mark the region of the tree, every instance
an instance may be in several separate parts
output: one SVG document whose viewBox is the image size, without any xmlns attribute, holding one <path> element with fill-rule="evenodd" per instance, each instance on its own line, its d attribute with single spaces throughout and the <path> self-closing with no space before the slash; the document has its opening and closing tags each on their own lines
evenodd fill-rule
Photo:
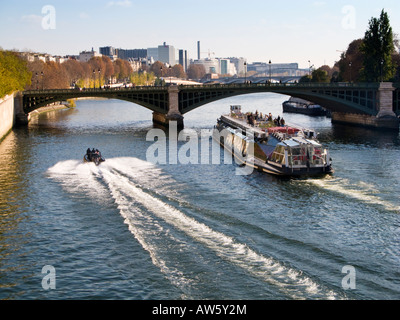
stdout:
<svg viewBox="0 0 400 320">
<path fill-rule="evenodd" d="M 361 47 L 363 43 L 363 39 L 358 39 L 351 42 L 348 47 L 347 51 L 341 55 L 341 60 L 334 65 L 339 69 L 338 81 L 345 82 L 358 82 L 362 80 L 361 70 L 363 69 L 364 55 L 361 51 Z"/>
<path fill-rule="evenodd" d="M 312 77 L 311 82 L 319 82 L 317 83 L 329 82 L 330 80 L 329 76 L 327 71 L 320 68 L 315 70 L 312 73 Z"/>
<path fill-rule="evenodd" d="M 76 60 L 70 59 L 65 62 L 61 65 L 65 68 L 70 85 L 76 84 L 78 80 L 86 78 L 85 77 L 85 70 L 83 66 L 83 64 Z"/>
<path fill-rule="evenodd" d="M 200 79 L 204 77 L 206 73 L 206 71 L 204 65 L 198 64 L 191 64 L 188 68 L 187 73 L 187 77 L 190 79 Z"/>
<path fill-rule="evenodd" d="M 383 9 L 379 18 L 371 18 L 369 25 L 369 29 L 366 31 L 363 43 L 361 46 L 361 52 L 364 54 L 363 73 L 364 80 L 371 82 L 387 81 L 394 77 L 395 69 L 392 59 L 392 55 L 394 51 L 394 38 L 388 15 Z"/>
<path fill-rule="evenodd" d="M 186 73 L 185 73 L 182 65 L 178 64 L 172 67 L 172 76 L 177 78 L 184 79 L 186 78 Z"/>
<path fill-rule="evenodd" d="M 299 83 L 307 83 L 311 82 L 312 78 L 310 75 L 306 75 L 302 77 L 301 77 L 299 81 Z"/>
<path fill-rule="evenodd" d="M 0 50 L 0 98 L 15 91 L 20 90 L 24 90 L 25 87 L 30 84 L 31 78 L 31 74 L 28 69 L 26 61 L 18 57 L 18 56 L 15 52 L 7 51 Z"/>
<path fill-rule="evenodd" d="M 162 62 L 158 61 L 157 61 L 151 66 L 150 70 L 155 76 L 159 78 L 167 75 L 166 67 L 165 66 Z"/>
<path fill-rule="evenodd" d="M 119 80 L 123 80 L 128 79 L 133 72 L 133 70 L 129 62 L 125 60 L 120 59 L 116 59 L 118 60 L 114 61 L 114 76 Z"/>
</svg>

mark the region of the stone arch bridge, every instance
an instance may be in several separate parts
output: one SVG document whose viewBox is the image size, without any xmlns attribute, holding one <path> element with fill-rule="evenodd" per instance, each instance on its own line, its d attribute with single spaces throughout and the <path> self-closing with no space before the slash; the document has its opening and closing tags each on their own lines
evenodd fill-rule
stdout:
<svg viewBox="0 0 400 320">
<path fill-rule="evenodd" d="M 169 121 L 176 120 L 183 128 L 183 115 L 193 110 L 211 102 L 233 96 L 263 92 L 271 92 L 301 98 L 319 104 L 332 112 L 332 121 L 399 130 L 400 100 L 400 84 L 384 83 L 318 83 L 296 84 L 234 84 L 224 85 L 220 84 L 189 86 L 142 87 L 107 89 L 93 89 L 79 90 L 71 89 L 26 91 L 22 93 L 22 102 L 24 113 L 27 114 L 41 107 L 57 102 L 75 98 L 94 97 L 123 100 L 138 104 L 153 111 L 153 122 L 163 125 L 168 125 Z"/>
</svg>

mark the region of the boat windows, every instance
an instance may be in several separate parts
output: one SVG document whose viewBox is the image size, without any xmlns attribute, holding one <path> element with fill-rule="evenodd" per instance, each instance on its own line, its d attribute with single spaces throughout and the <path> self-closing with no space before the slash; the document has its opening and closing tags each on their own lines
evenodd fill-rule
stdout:
<svg viewBox="0 0 400 320">
<path fill-rule="evenodd" d="M 278 145 L 274 152 L 273 153 L 271 157 L 271 160 L 277 163 L 281 164 L 285 164 L 285 146 L 283 145 Z"/>
</svg>

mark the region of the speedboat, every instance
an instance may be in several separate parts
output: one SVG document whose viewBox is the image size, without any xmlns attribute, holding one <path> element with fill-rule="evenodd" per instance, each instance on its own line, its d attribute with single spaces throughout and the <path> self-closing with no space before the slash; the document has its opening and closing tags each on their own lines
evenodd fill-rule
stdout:
<svg viewBox="0 0 400 320">
<path fill-rule="evenodd" d="M 214 139 L 232 154 L 241 164 L 250 166 L 261 172 L 284 177 L 300 177 L 324 175 L 333 173 L 332 164 L 332 160 L 327 149 L 322 146 L 317 140 L 317 133 L 313 130 L 291 125 L 277 125 L 277 122 L 271 121 L 267 118 L 257 116 L 255 120 L 252 115 L 241 114 L 241 106 L 231 106 L 231 113 L 228 115 L 223 115 L 218 120 L 214 134 Z"/>
<path fill-rule="evenodd" d="M 87 163 L 89 162 L 93 162 L 97 166 L 101 163 L 105 161 L 104 157 L 102 157 L 101 153 L 98 149 L 94 149 L 90 150 L 90 148 L 89 148 L 84 156 L 83 160 Z"/>
</svg>

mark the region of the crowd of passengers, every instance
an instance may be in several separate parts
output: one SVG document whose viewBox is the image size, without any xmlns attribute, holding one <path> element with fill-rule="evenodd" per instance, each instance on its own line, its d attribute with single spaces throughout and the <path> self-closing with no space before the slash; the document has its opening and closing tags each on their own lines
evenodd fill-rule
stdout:
<svg viewBox="0 0 400 320">
<path fill-rule="evenodd" d="M 258 123 L 263 122 L 267 122 L 272 123 L 277 127 L 281 126 L 285 126 L 285 121 L 283 117 L 281 118 L 278 114 L 278 117 L 274 119 L 271 113 L 263 115 L 263 114 L 257 111 L 254 113 L 247 113 L 246 115 L 247 119 L 247 123 L 253 127 Z"/>
</svg>

